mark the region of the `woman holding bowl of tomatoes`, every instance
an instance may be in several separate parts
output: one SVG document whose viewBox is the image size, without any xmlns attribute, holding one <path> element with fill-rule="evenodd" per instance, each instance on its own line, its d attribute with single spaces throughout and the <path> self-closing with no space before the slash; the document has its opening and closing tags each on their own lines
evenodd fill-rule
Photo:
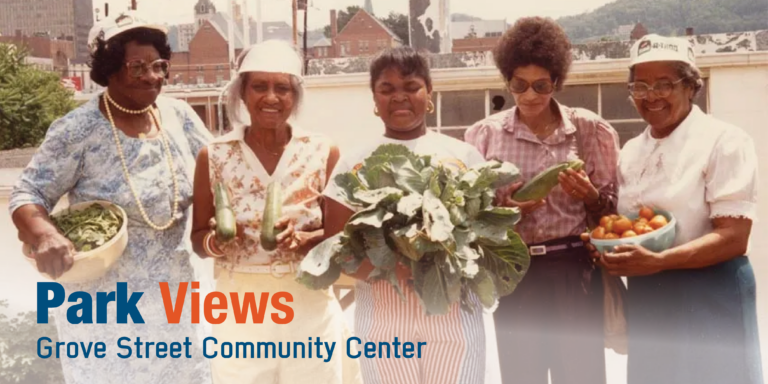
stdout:
<svg viewBox="0 0 768 384">
<path fill-rule="evenodd" d="M 748 245 L 753 221 L 757 218 L 757 160 L 754 142 L 744 130 L 705 114 L 692 102 L 704 86 L 699 69 L 695 66 L 694 51 L 688 40 L 647 35 L 635 43 L 630 52 L 629 92 L 640 115 L 649 125 L 643 133 L 628 142 L 620 152 L 618 171 L 619 193 L 618 212 L 627 217 L 618 219 L 604 218 L 603 225 L 610 224 L 613 238 L 630 224 L 636 235 L 642 235 L 649 227 L 658 233 L 673 225 L 675 234 L 671 247 L 657 252 L 636 244 L 622 244 L 607 252 L 593 255 L 611 275 L 627 277 L 628 384 L 697 383 L 763 383 L 756 317 L 756 282 L 748 256 Z M 630 219 L 636 215 L 648 221 Z M 657 213 L 665 213 L 667 217 L 658 218 Z"/>
</svg>

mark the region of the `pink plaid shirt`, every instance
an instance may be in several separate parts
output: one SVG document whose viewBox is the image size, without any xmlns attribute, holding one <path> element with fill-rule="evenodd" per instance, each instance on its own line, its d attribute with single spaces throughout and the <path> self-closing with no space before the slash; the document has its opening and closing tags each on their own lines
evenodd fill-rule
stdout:
<svg viewBox="0 0 768 384">
<path fill-rule="evenodd" d="M 475 146 L 486 159 L 511 162 L 520 169 L 523 182 L 529 180 L 545 169 L 558 163 L 581 158 L 585 163 L 585 169 L 591 181 L 606 201 L 598 211 L 588 211 L 583 203 L 567 194 L 558 184 L 546 199 L 546 205 L 525 216 L 517 226 L 517 231 L 528 245 L 583 233 L 587 226 L 587 215 L 597 221 L 603 215 L 615 212 L 617 197 L 617 187 L 616 170 L 619 152 L 619 141 L 617 131 L 596 114 L 583 108 L 572 108 L 558 104 L 563 121 L 553 134 L 542 141 L 517 117 L 516 108 L 498 113 L 474 124 L 465 134 L 465 141 Z M 579 144 L 576 137 L 577 129 L 581 139 L 583 154 L 579 154 Z"/>
</svg>

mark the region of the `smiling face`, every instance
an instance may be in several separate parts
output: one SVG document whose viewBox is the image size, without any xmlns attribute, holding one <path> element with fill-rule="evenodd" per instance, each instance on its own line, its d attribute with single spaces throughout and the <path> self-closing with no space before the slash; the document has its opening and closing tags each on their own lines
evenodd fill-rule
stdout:
<svg viewBox="0 0 768 384">
<path fill-rule="evenodd" d="M 153 45 L 140 45 L 133 40 L 125 44 L 125 55 L 123 65 L 120 70 L 109 78 L 109 84 L 110 94 L 115 97 L 126 107 L 133 108 L 142 108 L 154 103 L 161 91 L 165 75 L 154 71 L 150 68 L 144 68 L 145 70 L 141 76 L 135 77 L 132 71 L 125 63 L 135 63 L 142 62 L 147 65 L 161 58 L 159 53 Z"/>
<path fill-rule="evenodd" d="M 423 126 L 428 105 L 428 101 L 431 100 L 431 91 L 427 86 L 424 79 L 414 74 L 403 76 L 397 68 L 388 68 L 381 73 L 374 85 L 374 101 L 380 117 L 387 128 L 399 132 L 408 132 Z"/>
<path fill-rule="evenodd" d="M 296 94 L 291 83 L 290 75 L 279 73 L 252 72 L 246 74 L 243 89 L 242 98 L 249 112 L 252 126 L 268 129 L 276 129 L 285 125 L 294 108 Z"/>
<path fill-rule="evenodd" d="M 691 100 L 694 90 L 685 86 L 683 82 L 678 82 L 667 97 L 660 97 L 653 91 L 647 93 L 646 97 L 642 99 L 633 98 L 634 105 L 642 117 L 656 132 L 664 132 L 668 133 L 684 120 L 691 108 L 692 104 Z M 659 82 L 675 82 L 680 79 L 673 62 L 649 62 L 635 65 L 633 82 L 641 82 L 653 86 Z"/>
</svg>

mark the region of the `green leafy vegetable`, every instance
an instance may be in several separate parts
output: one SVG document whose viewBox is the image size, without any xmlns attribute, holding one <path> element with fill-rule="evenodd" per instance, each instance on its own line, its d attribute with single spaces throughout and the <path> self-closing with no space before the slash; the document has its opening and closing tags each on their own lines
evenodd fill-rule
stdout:
<svg viewBox="0 0 768 384">
<path fill-rule="evenodd" d="M 77 252 L 85 252 L 93 250 L 103 245 L 115 237 L 122 226 L 124 218 L 119 214 L 110 209 L 95 203 L 85 209 L 76 211 L 66 211 L 52 216 L 51 220 L 57 227 L 74 245 Z"/>
<path fill-rule="evenodd" d="M 355 273 L 363 261 L 368 259 L 374 268 L 368 279 L 388 281 L 402 297 L 402 288 L 394 270 L 398 263 L 411 268 L 412 276 L 410 287 L 416 292 L 427 314 L 446 314 L 456 302 L 469 311 L 476 310 L 472 303 L 478 301 L 489 308 L 495 305 L 499 297 L 510 294 L 527 271 L 529 264 L 528 250 L 513 229 L 521 217 L 518 209 L 492 206 L 495 189 L 519 179 L 519 171 L 513 164 L 490 161 L 460 171 L 431 162 L 431 157 L 415 155 L 402 145 L 382 145 L 353 172 L 338 175 L 334 180 L 349 203 L 359 207 L 358 212 L 351 217 L 342 232 L 328 239 L 310 251 L 300 265 L 298 281 L 312 289 L 325 289 L 335 282 L 340 272 Z"/>
</svg>

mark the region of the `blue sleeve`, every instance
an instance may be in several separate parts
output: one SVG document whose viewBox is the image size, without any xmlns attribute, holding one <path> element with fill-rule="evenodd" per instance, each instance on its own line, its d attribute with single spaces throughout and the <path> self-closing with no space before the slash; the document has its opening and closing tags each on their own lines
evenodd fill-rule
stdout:
<svg viewBox="0 0 768 384">
<path fill-rule="evenodd" d="M 42 143 L 28 165 L 21 174 L 11 194 L 9 204 L 9 210 L 11 214 L 21 206 L 31 204 L 40 205 L 44 207 L 50 212 L 55 206 L 59 199 L 73 188 L 81 177 L 84 155 L 90 122 L 85 118 L 85 114 L 75 111 L 57 120 L 50 126 Z"/>
<path fill-rule="evenodd" d="M 185 102 L 179 101 L 181 107 L 183 112 L 183 129 L 189 143 L 193 158 L 196 158 L 201 149 L 208 144 L 213 138 L 213 136 L 201 119 L 191 106 Z"/>
</svg>

